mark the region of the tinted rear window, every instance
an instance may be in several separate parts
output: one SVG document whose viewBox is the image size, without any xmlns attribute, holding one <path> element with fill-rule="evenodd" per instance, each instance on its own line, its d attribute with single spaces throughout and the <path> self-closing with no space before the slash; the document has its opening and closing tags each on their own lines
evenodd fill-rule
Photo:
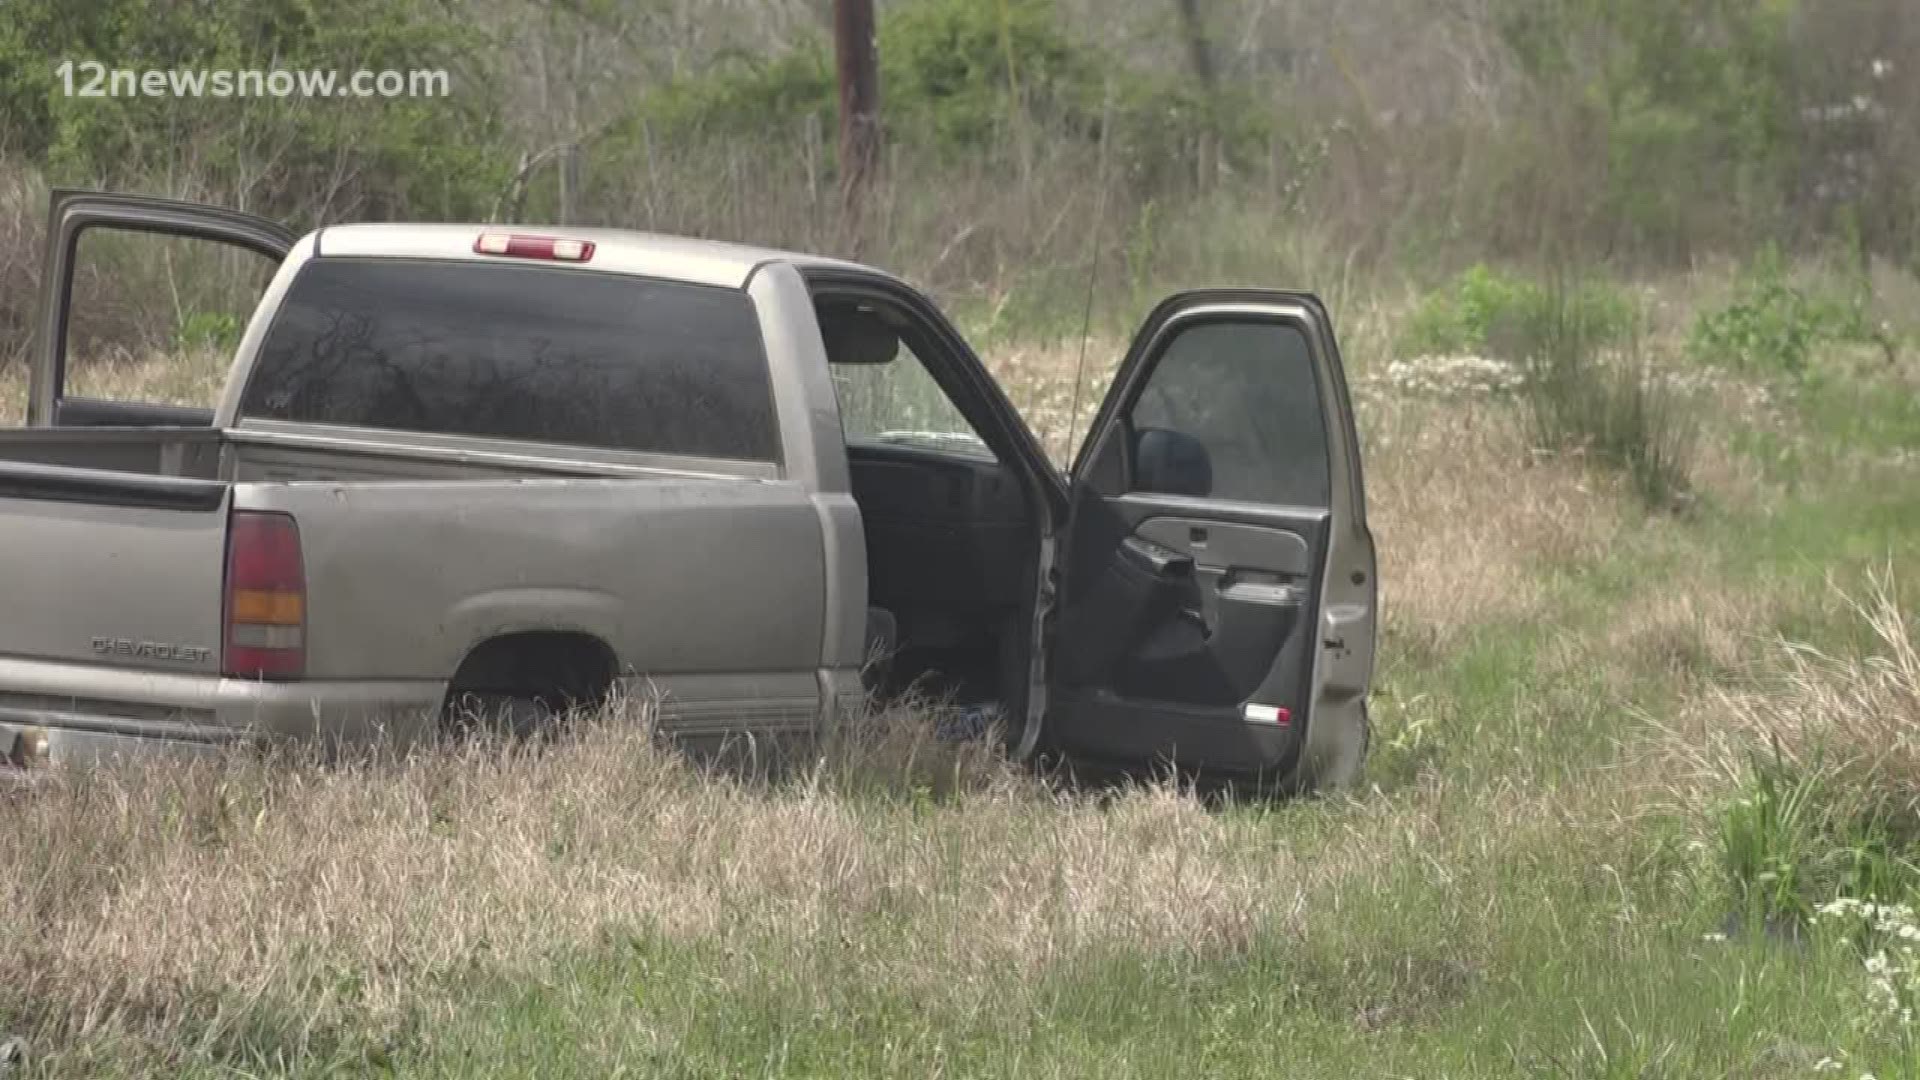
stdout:
<svg viewBox="0 0 1920 1080">
<path fill-rule="evenodd" d="M 755 461 L 775 461 L 777 445 L 766 360 L 752 302 L 739 290 L 540 267 L 453 262 L 321 258 L 301 270 L 278 312 L 242 399 L 244 417 L 498 438 Z"/>
</svg>

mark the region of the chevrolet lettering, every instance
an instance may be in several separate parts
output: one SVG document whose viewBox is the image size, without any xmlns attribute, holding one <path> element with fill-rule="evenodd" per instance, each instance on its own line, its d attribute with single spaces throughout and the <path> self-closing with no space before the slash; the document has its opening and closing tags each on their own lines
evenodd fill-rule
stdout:
<svg viewBox="0 0 1920 1080">
<path fill-rule="evenodd" d="M 91 639 L 92 651 L 97 654 L 132 657 L 162 661 L 193 664 L 206 662 L 212 658 L 212 649 L 205 647 L 121 638 L 96 636 Z"/>
</svg>

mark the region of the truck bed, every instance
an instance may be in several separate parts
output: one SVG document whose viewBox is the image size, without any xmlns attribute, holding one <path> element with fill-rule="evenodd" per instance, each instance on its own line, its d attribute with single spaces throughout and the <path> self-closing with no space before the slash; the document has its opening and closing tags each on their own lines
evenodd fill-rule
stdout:
<svg viewBox="0 0 1920 1080">
<path fill-rule="evenodd" d="M 181 478 L 216 479 L 219 474 L 219 454 L 225 434 L 217 429 L 200 427 L 182 428 L 154 427 L 123 428 L 74 427 L 0 429 L 0 464 L 14 463 Z"/>
<path fill-rule="evenodd" d="M 138 490 L 140 477 L 211 481 L 480 479 L 525 476 L 623 476 L 659 472 L 596 459 L 592 451 L 555 448 L 552 454 L 484 450 L 426 436 L 392 437 L 376 433 L 296 437 L 280 433 L 236 431 L 197 427 L 0 429 L 0 474 L 53 476 L 37 470 L 13 470 L 11 465 L 44 466 L 53 469 L 125 474 L 121 482 Z"/>
<path fill-rule="evenodd" d="M 624 642 L 666 672 L 699 670 L 717 655 L 739 671 L 776 672 L 810 694 L 820 651 L 824 556 L 816 511 L 803 490 L 750 475 L 711 475 L 617 463 L 544 456 L 537 445 L 506 453 L 419 439 L 396 445 L 347 431 L 310 436 L 193 429 L 31 429 L 0 432 L 0 594 L 6 610 L 36 613 L 33 619 L 0 618 L 0 658 L 186 674 L 219 674 L 227 521 L 236 509 L 291 514 L 305 547 L 310 678 L 445 679 L 471 644 L 499 632 L 564 623 Z M 723 574 L 730 588 L 710 587 Z"/>
</svg>

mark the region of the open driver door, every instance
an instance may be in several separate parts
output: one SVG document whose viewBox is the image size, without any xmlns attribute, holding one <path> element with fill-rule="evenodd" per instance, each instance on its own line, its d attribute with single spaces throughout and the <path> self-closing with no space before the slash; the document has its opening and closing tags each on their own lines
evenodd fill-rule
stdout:
<svg viewBox="0 0 1920 1080">
<path fill-rule="evenodd" d="M 1366 519 L 1357 434 L 1333 331 L 1324 305 L 1309 295 L 1258 291 L 1205 291 L 1174 296 L 1155 310 L 1137 336 L 1080 450 L 1070 478 L 1071 512 L 1050 679 L 1046 742 L 1076 759 L 1158 762 L 1300 790 L 1351 783 L 1359 775 L 1368 737 L 1366 698 L 1372 673 L 1376 626 L 1376 558 Z"/>
</svg>

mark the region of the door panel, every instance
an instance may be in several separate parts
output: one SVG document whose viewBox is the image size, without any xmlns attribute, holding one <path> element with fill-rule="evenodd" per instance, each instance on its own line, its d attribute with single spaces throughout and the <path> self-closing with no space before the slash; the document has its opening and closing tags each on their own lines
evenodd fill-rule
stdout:
<svg viewBox="0 0 1920 1080">
<path fill-rule="evenodd" d="M 1307 619 L 1312 577 L 1305 565 L 1324 537 L 1324 522 L 1317 517 L 1261 516 L 1259 522 L 1172 517 L 1150 500 L 1129 498 L 1115 506 L 1128 529 L 1127 543 L 1148 542 L 1178 552 L 1191 566 L 1170 579 L 1166 592 L 1174 607 L 1169 618 L 1153 618 L 1151 627 L 1126 654 L 1124 663 L 1111 674 L 1111 685 L 1122 697 L 1184 702 L 1222 711 L 1221 719 L 1237 718 L 1244 703 L 1253 699 L 1299 712 L 1303 704 L 1292 693 L 1300 672 L 1298 663 L 1276 663 Z M 1164 542 L 1175 521 L 1181 523 L 1177 545 Z M 1208 537 L 1202 544 L 1191 539 L 1197 531 Z"/>
<path fill-rule="evenodd" d="M 1064 665 L 1050 732 L 1057 747 L 1080 757 L 1123 760 L 1168 759 L 1201 768 L 1255 773 L 1283 768 L 1298 748 L 1292 718 L 1307 714 L 1314 652 L 1313 617 L 1329 522 L 1327 512 L 1241 505 L 1205 507 L 1190 499 L 1133 492 L 1111 499 L 1083 489 L 1076 500 L 1067 590 L 1057 650 Z M 1247 721 L 1247 705 L 1283 711 L 1291 722 Z"/>
<path fill-rule="evenodd" d="M 69 392 L 68 349 L 74 316 L 76 271 L 82 235 L 120 233 L 209 242 L 209 249 L 246 252 L 263 259 L 266 272 L 284 260 L 296 237 L 275 222 L 220 208 L 142 196 L 56 189 L 51 197 L 27 419 L 27 426 L 195 426 L 211 423 L 212 410 L 159 403 L 107 400 L 77 396 Z M 133 260 L 103 265 L 100 277 L 110 278 L 119 272 L 131 284 L 140 273 L 166 284 L 169 297 L 180 282 L 194 282 L 199 267 L 164 265 L 155 279 L 153 269 Z M 257 275 L 262 292 L 270 272 Z"/>
<path fill-rule="evenodd" d="M 1329 564 L 1361 575 L 1340 611 L 1350 645 L 1364 644 L 1367 671 L 1358 673 L 1361 695 L 1370 674 L 1372 624 L 1371 541 L 1366 538 L 1351 420 L 1323 312 L 1310 298 L 1268 293 L 1207 293 L 1177 297 L 1157 310 L 1135 342 L 1074 468 L 1071 524 L 1058 629 L 1050 741 L 1075 756 L 1126 760 L 1157 758 L 1207 770 L 1280 776 L 1293 775 L 1317 715 L 1330 727 L 1351 726 L 1353 697 L 1322 707 Z"/>
</svg>

